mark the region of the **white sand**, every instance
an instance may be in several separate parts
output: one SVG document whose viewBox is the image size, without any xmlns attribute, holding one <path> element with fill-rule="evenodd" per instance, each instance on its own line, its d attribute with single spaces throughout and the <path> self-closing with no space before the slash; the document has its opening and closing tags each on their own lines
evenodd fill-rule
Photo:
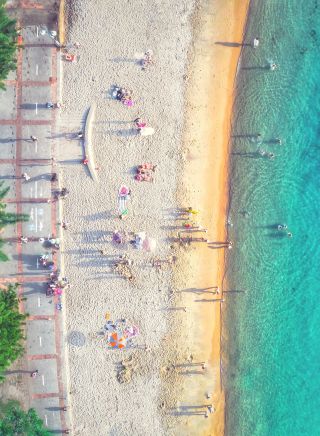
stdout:
<svg viewBox="0 0 320 436">
<path fill-rule="evenodd" d="M 82 117 L 93 101 L 97 103 L 96 118 L 93 128 L 93 151 L 97 165 L 99 182 L 94 182 L 88 175 L 84 166 L 76 162 L 62 165 L 63 185 L 71 192 L 64 204 L 64 220 L 70 223 L 70 228 L 65 233 L 63 250 L 66 274 L 73 286 L 67 293 L 65 302 L 70 384 L 74 434 L 83 436 L 130 435 L 168 435 L 172 432 L 163 425 L 159 400 L 162 362 L 170 360 L 170 346 L 166 347 L 169 319 L 175 313 L 164 309 L 173 306 L 170 292 L 172 279 L 170 269 L 159 272 L 146 264 L 154 256 L 128 246 L 126 251 L 134 263 L 133 269 L 136 281 L 133 285 L 112 273 L 110 265 L 111 257 L 126 252 L 111 244 L 111 232 L 116 229 L 125 229 L 129 231 L 145 231 L 159 242 L 155 256 L 164 258 L 172 252 L 167 238 L 172 234 L 170 227 L 175 225 L 170 210 L 176 207 L 175 196 L 179 171 L 182 165 L 183 98 L 188 46 L 191 37 L 190 20 L 194 0 L 133 0 L 129 1 L 93 0 L 69 0 L 70 9 L 68 42 L 78 42 L 82 46 L 73 52 L 80 56 L 76 64 L 64 63 L 63 92 L 63 108 L 61 112 L 61 130 L 66 132 L 79 131 Z M 139 325 L 141 334 L 134 343 L 138 345 L 147 345 L 148 349 L 120 350 L 109 350 L 103 336 L 98 335 L 104 324 L 104 315 L 108 310 L 114 319 L 127 318 Z M 154 184 L 134 182 L 132 168 L 143 162 L 158 164 Z M 129 215 L 123 222 L 117 218 L 117 192 L 122 183 L 132 188 L 132 199 L 129 205 Z M 135 106 L 129 109 L 107 95 L 110 87 L 116 84 L 133 89 Z M 117 380 L 117 363 L 133 354 L 135 369 L 131 382 L 121 385 Z M 65 141 L 60 141 L 60 160 L 81 160 L 82 151 L 78 141 Z M 155 52 L 156 65 L 144 72 L 135 61 L 135 54 L 150 48 Z M 152 137 L 140 137 L 133 134 L 133 120 L 140 115 L 156 130 Z M 73 331 L 84 335 L 86 345 L 78 346 L 69 343 Z M 102 256 L 98 249 L 104 249 L 108 256 Z"/>
</svg>

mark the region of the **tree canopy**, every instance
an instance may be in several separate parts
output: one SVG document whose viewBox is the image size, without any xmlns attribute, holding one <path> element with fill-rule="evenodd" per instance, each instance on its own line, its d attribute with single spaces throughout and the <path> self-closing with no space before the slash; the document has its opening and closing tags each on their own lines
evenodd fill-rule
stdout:
<svg viewBox="0 0 320 436">
<path fill-rule="evenodd" d="M 45 428 L 42 421 L 37 414 L 34 409 L 30 409 L 26 412 L 21 408 L 18 402 L 14 401 L 10 401 L 7 403 L 0 403 L 0 435 L 9 436 L 52 436 L 52 433 Z"/>
<path fill-rule="evenodd" d="M 24 334 L 23 330 L 24 324 L 27 314 L 23 314 L 19 313 L 19 300 L 17 294 L 17 290 L 18 284 L 9 284 L 6 290 L 0 290 L 0 381 L 4 379 L 4 373 L 14 361 L 22 355 L 24 351 Z"/>
<path fill-rule="evenodd" d="M 16 21 L 8 16 L 5 8 L 6 0 L 0 0 L 0 89 L 6 89 L 3 82 L 7 77 L 10 71 L 16 70 L 16 60 L 17 40 Z"/>
</svg>

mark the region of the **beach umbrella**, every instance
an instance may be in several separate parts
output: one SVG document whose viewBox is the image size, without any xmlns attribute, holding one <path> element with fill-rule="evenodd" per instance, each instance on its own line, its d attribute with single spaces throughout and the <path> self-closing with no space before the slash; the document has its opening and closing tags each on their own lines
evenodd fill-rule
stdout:
<svg viewBox="0 0 320 436">
<path fill-rule="evenodd" d="M 146 237 L 143 242 L 143 249 L 147 251 L 154 251 L 156 247 L 156 239 L 148 237 Z"/>
<path fill-rule="evenodd" d="M 112 333 L 110 336 L 109 341 L 109 345 L 113 348 L 117 348 L 121 349 L 125 347 L 126 346 L 126 342 L 125 337 L 121 337 L 117 334 L 119 333 Z"/>
</svg>

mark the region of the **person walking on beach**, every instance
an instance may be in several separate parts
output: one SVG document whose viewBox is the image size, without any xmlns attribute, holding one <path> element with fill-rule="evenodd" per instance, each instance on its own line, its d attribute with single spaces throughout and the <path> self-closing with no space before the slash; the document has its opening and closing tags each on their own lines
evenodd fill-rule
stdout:
<svg viewBox="0 0 320 436">
<path fill-rule="evenodd" d="M 255 141 L 259 144 L 261 144 L 262 140 L 262 135 L 261 133 L 257 133 L 254 137 Z"/>
<path fill-rule="evenodd" d="M 64 221 L 62 221 L 61 224 L 62 229 L 67 230 L 69 226 L 70 223 L 68 223 Z"/>
<path fill-rule="evenodd" d="M 255 37 L 257 38 L 254 38 L 253 43 L 253 48 L 258 48 L 259 44 L 260 43 L 259 38 Z"/>
<path fill-rule="evenodd" d="M 146 127 L 146 125 L 147 125 L 145 121 L 144 121 L 139 117 L 135 119 L 134 122 L 136 126 L 138 131 L 141 131 L 141 129 Z"/>
<path fill-rule="evenodd" d="M 22 176 L 22 178 L 26 181 L 30 180 L 30 176 L 26 173 L 23 173 Z"/>
</svg>

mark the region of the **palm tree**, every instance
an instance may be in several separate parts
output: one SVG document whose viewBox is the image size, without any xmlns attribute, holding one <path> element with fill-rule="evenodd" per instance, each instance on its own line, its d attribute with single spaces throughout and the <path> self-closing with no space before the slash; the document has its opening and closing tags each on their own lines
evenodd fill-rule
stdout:
<svg viewBox="0 0 320 436">
<path fill-rule="evenodd" d="M 4 197 L 6 196 L 10 189 L 10 187 L 6 187 L 2 188 L 4 182 L 0 182 L 0 234 L 4 229 L 4 227 L 11 224 L 15 224 L 18 222 L 29 221 L 29 215 L 25 214 L 18 214 L 14 213 L 6 212 L 7 205 L 3 202 Z M 1 250 L 5 242 L 0 238 L 0 261 L 7 261 L 8 259 L 7 255 Z"/>
<path fill-rule="evenodd" d="M 6 0 L 0 0 L 0 89 L 6 89 L 3 82 L 7 77 L 10 71 L 16 70 L 16 58 L 17 40 L 16 21 L 10 18 L 7 14 L 5 8 Z"/>
</svg>

